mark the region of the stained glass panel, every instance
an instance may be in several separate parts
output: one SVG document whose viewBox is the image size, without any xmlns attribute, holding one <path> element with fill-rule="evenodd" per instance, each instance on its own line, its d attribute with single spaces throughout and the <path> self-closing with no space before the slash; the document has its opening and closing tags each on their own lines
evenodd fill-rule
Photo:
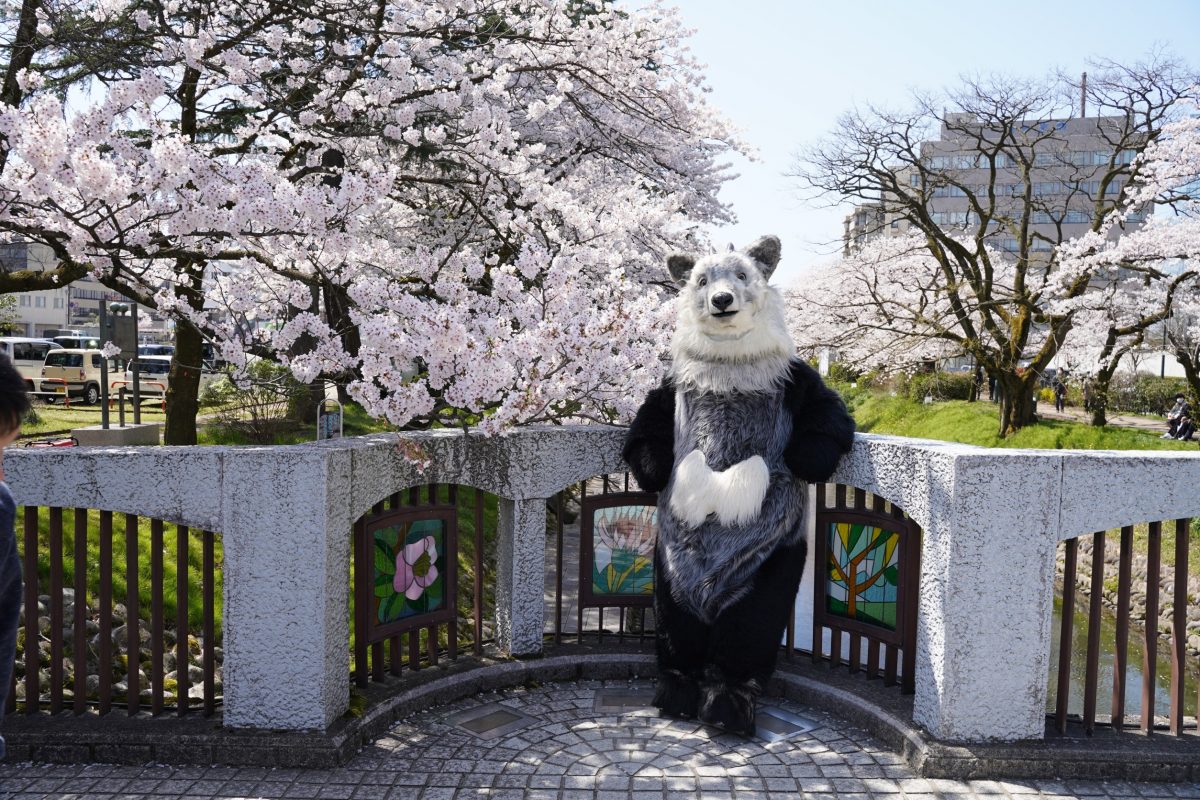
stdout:
<svg viewBox="0 0 1200 800">
<path fill-rule="evenodd" d="M 377 624 L 384 624 L 443 609 L 446 601 L 446 536 L 445 523 L 439 519 L 399 522 L 376 530 L 373 534 L 374 568 L 374 614 Z"/>
<path fill-rule="evenodd" d="M 653 554 L 657 523 L 657 510 L 654 506 L 632 505 L 599 508 L 593 509 L 593 525 L 592 592 L 596 595 L 623 595 L 646 596 L 653 594 Z"/>
<path fill-rule="evenodd" d="M 859 523 L 839 522 L 829 524 L 828 535 L 829 560 L 826 573 L 826 609 L 829 613 L 894 630 L 897 623 L 900 536 L 898 532 Z"/>
</svg>

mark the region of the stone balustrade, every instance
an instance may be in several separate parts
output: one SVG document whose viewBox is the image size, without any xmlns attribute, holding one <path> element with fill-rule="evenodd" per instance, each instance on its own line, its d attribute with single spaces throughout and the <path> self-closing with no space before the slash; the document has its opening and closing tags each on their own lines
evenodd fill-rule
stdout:
<svg viewBox="0 0 1200 800">
<path fill-rule="evenodd" d="M 459 431 L 382 435 L 293 446 L 18 449 L 7 452 L 6 473 L 19 504 L 103 509 L 148 516 L 221 533 L 224 545 L 224 724 L 232 727 L 301 730 L 326 728 L 348 708 L 349 646 L 348 581 L 352 523 L 376 503 L 408 486 L 431 482 L 470 485 L 500 496 L 496 636 L 499 647 L 520 658 L 541 653 L 544 625 L 545 501 L 561 489 L 590 476 L 624 469 L 619 456 L 624 430 L 605 426 L 547 426 L 522 429 L 492 439 Z M 998 450 L 861 433 L 833 479 L 874 493 L 900 506 L 924 529 L 917 638 L 915 719 L 937 738 L 954 741 L 1007 741 L 1042 737 L 1050 653 L 1055 548 L 1060 540 L 1123 524 L 1200 515 L 1200 454 Z M 417 448 L 429 466 L 421 472 L 411 458 Z"/>
</svg>

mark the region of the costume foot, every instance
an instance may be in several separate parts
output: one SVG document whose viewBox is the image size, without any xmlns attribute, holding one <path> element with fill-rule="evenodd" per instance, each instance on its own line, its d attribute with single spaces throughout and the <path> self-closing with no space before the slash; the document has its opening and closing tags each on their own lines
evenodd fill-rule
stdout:
<svg viewBox="0 0 1200 800">
<path fill-rule="evenodd" d="M 751 737 L 755 735 L 756 700 L 760 690 L 758 683 L 752 680 L 738 685 L 710 684 L 704 685 L 698 715 L 702 722 L 722 728 L 727 731 L 747 737 Z"/>
<path fill-rule="evenodd" d="M 652 704 L 659 709 L 663 715 L 675 718 L 690 719 L 696 717 L 700 696 L 699 684 L 695 679 L 674 670 L 667 670 L 660 674 Z"/>
</svg>

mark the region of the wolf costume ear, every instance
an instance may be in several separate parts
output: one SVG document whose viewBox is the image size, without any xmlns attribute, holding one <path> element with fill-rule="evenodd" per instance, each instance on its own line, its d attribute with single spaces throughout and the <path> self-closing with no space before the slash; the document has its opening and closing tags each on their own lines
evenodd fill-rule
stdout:
<svg viewBox="0 0 1200 800">
<path fill-rule="evenodd" d="M 667 260 L 667 264 L 668 270 L 672 278 L 676 281 L 682 283 L 686 282 L 695 264 L 696 260 L 693 255 L 680 253 L 669 256 Z"/>
<path fill-rule="evenodd" d="M 763 266 L 762 273 L 765 278 L 769 278 L 775 269 L 781 257 L 781 243 L 778 237 L 768 235 L 760 238 L 753 243 L 746 249 L 745 253 Z"/>
</svg>

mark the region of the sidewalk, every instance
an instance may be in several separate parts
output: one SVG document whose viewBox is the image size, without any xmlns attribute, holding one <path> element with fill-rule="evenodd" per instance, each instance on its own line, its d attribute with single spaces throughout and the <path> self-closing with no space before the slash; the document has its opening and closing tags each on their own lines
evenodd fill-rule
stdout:
<svg viewBox="0 0 1200 800">
<path fill-rule="evenodd" d="M 1167 427 L 1165 418 L 1146 417 L 1137 415 L 1125 414 L 1108 414 L 1108 425 L 1155 432 L 1160 434 L 1166 432 Z M 1039 402 L 1037 413 L 1040 418 L 1062 420 L 1087 424 L 1091 423 L 1091 414 L 1078 407 L 1067 406 L 1063 412 L 1054 411 L 1053 405 Z"/>
<path fill-rule="evenodd" d="M 835 718 L 785 700 L 770 697 L 769 704 L 808 719 L 816 728 L 791 739 L 770 743 L 722 734 L 696 723 L 661 719 L 654 710 L 630 703 L 605 704 L 613 696 L 647 698 L 649 681 L 580 681 L 513 689 L 432 709 L 399 724 L 339 770 L 289 770 L 260 768 L 79 765 L 0 765 L 0 797 L 4 800 L 116 800 L 169 800 L 187 798 L 314 798 L 396 800 L 457 800 L 486 797 L 495 800 L 761 800 L 768 798 L 811 798 L 825 800 L 995 800 L 1049 798 L 1200 798 L 1200 789 L 1190 784 L 1083 781 L 960 781 L 917 778 L 900 757 L 884 749 L 866 733 Z"/>
</svg>

